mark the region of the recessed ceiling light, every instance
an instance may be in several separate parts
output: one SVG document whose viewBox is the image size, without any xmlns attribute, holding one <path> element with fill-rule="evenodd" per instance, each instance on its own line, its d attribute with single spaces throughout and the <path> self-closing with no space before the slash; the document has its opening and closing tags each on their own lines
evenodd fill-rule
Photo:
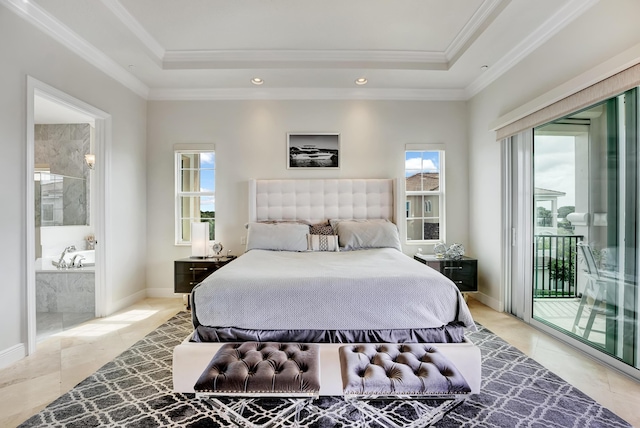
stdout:
<svg viewBox="0 0 640 428">
<path fill-rule="evenodd" d="M 264 82 L 264 80 L 260 78 L 256 77 L 251 79 L 251 83 L 255 85 L 262 85 Z"/>
<path fill-rule="evenodd" d="M 366 78 L 362 77 L 355 80 L 355 84 L 359 85 L 363 85 L 367 84 L 368 80 Z"/>
<path fill-rule="evenodd" d="M 485 71 L 490 67 L 487 65 L 483 65 L 480 67 L 481 71 Z"/>
</svg>

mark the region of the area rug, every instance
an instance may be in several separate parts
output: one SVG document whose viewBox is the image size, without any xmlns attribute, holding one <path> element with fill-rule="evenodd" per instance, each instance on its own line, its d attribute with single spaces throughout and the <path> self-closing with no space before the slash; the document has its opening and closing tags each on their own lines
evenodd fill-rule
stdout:
<svg viewBox="0 0 640 428">
<path fill-rule="evenodd" d="M 209 405 L 196 399 L 193 395 L 172 393 L 171 365 L 173 348 L 181 342 L 191 329 L 189 312 L 181 312 L 24 423 L 20 427 L 226 427 L 231 423 L 221 417 L 213 417 Z M 482 392 L 470 397 L 433 426 L 440 427 L 530 427 L 534 428 L 631 427 L 626 422 L 483 327 L 479 326 L 478 332 L 468 333 L 469 338 L 482 350 Z M 339 397 L 320 397 L 298 415 L 300 428 L 380 426 L 375 420 L 363 421 L 356 409 Z M 406 400 L 391 400 L 378 404 L 383 412 L 402 426 L 411 426 L 416 417 Z M 277 404 L 256 402 L 248 411 L 255 414 L 255 424 L 261 424 L 270 419 L 270 412 L 277 413 Z M 293 416 L 275 422 L 275 427 L 294 426 Z"/>
</svg>

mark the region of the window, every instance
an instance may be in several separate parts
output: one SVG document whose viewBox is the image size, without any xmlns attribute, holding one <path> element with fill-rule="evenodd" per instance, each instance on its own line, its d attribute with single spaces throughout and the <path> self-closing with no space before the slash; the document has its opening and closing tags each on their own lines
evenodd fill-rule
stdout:
<svg viewBox="0 0 640 428">
<path fill-rule="evenodd" d="M 408 145 L 405 154 L 405 179 L 406 211 L 406 221 L 407 241 L 437 241 L 444 240 L 444 152 L 439 145 Z"/>
<path fill-rule="evenodd" d="M 176 221 L 175 232 L 177 245 L 189 245 L 191 238 L 191 222 L 209 222 L 209 239 L 214 241 L 215 235 L 215 152 L 211 150 L 175 150 L 176 197 Z"/>
</svg>

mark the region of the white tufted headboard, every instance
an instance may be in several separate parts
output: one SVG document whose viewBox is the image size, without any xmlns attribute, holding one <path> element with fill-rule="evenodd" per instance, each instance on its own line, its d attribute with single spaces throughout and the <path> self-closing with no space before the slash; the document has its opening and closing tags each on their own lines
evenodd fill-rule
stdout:
<svg viewBox="0 0 640 428">
<path fill-rule="evenodd" d="M 249 222 L 272 220 L 304 220 L 315 222 L 331 219 L 387 219 L 394 222 L 394 197 L 395 179 L 293 179 L 289 180 L 249 180 Z"/>
</svg>

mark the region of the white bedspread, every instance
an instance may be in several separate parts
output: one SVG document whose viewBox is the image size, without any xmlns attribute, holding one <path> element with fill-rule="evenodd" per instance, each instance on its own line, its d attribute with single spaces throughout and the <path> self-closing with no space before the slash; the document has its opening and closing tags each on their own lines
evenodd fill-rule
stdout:
<svg viewBox="0 0 640 428">
<path fill-rule="evenodd" d="M 347 252 L 286 252 L 251 250 L 215 272 L 193 290 L 195 316 L 200 324 L 207 326 L 270 330 L 285 329 L 326 329 L 363 330 L 429 328 L 440 327 L 456 320 L 475 330 L 475 325 L 465 301 L 455 285 L 443 275 L 395 249 L 384 248 Z"/>
</svg>

